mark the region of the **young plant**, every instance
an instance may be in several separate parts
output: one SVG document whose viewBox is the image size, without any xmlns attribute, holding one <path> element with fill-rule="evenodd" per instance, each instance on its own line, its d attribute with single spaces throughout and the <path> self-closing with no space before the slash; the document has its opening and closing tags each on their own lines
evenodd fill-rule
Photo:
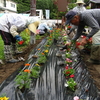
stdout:
<svg viewBox="0 0 100 100">
<path fill-rule="evenodd" d="M 16 86 L 17 84 L 19 89 L 26 88 L 30 88 L 31 77 L 30 79 L 31 75 L 30 71 L 31 73 L 31 71 L 27 69 L 26 69 L 22 71 L 21 71 L 19 75 L 18 75 L 15 80 L 16 82 Z"/>
<path fill-rule="evenodd" d="M 63 72 L 66 78 L 73 78 L 74 76 L 75 70 L 73 68 L 66 66 L 64 71 Z"/>
<path fill-rule="evenodd" d="M 40 72 L 33 68 L 32 67 L 31 73 L 31 77 L 36 78 L 40 77 L 39 76 L 39 74 Z"/>
<path fill-rule="evenodd" d="M 67 57 L 65 58 L 70 58 L 71 56 L 72 55 L 68 52 L 66 52 L 65 56 Z"/>
<path fill-rule="evenodd" d="M 67 81 L 66 82 L 67 84 L 69 89 L 73 91 L 75 91 L 76 86 L 75 88 L 76 84 L 77 85 L 73 78 L 71 78 Z"/>
<path fill-rule="evenodd" d="M 31 77 L 38 78 L 39 77 L 40 69 L 40 65 L 39 64 L 35 64 L 35 65 L 31 70 Z"/>
<path fill-rule="evenodd" d="M 49 50 L 47 49 L 43 51 L 46 57 L 47 55 L 48 57 Z"/>
<path fill-rule="evenodd" d="M 39 64 L 44 63 L 48 60 L 47 59 L 44 53 L 42 52 L 41 54 L 40 52 L 37 60 L 38 65 Z"/>
<path fill-rule="evenodd" d="M 35 64 L 36 65 L 32 68 L 35 69 L 33 70 L 40 71 L 40 65 L 39 64 Z"/>
<path fill-rule="evenodd" d="M 69 65 L 73 64 L 72 63 L 72 60 L 68 58 L 66 58 L 65 63 Z"/>
</svg>

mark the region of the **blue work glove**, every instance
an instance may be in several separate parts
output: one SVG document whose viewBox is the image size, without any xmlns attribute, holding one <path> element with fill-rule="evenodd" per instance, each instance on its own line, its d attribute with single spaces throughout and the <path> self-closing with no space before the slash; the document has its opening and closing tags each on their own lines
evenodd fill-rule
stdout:
<svg viewBox="0 0 100 100">
<path fill-rule="evenodd" d="M 23 40 L 21 36 L 17 35 L 15 37 L 16 40 L 21 41 Z"/>
</svg>

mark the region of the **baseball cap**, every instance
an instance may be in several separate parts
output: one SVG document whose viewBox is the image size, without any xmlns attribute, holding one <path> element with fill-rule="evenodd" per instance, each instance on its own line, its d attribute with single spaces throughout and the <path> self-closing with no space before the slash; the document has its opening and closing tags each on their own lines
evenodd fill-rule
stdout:
<svg viewBox="0 0 100 100">
<path fill-rule="evenodd" d="M 76 11 L 70 10 L 65 16 L 67 19 L 66 24 L 65 22 L 66 25 L 70 23 L 70 22 L 77 13 Z"/>
</svg>

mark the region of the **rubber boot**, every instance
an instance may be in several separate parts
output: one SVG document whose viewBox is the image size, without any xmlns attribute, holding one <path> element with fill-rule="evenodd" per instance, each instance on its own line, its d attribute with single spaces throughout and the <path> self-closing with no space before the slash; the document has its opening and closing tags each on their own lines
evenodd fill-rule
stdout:
<svg viewBox="0 0 100 100">
<path fill-rule="evenodd" d="M 12 54 L 15 55 L 23 53 L 22 51 L 18 51 L 17 46 L 14 42 L 12 45 Z"/>
<path fill-rule="evenodd" d="M 20 61 L 18 60 L 13 58 L 12 54 L 12 50 L 11 45 L 4 45 L 4 49 L 5 59 L 7 63 L 15 63 Z"/>
</svg>

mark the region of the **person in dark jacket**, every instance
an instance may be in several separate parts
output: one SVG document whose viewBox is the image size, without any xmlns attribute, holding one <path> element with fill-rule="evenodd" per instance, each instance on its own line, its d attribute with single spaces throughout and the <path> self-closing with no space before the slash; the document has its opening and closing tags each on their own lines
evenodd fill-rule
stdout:
<svg viewBox="0 0 100 100">
<path fill-rule="evenodd" d="M 89 61 L 89 62 L 94 63 L 95 63 L 99 64 L 100 62 L 100 9 L 89 9 L 91 10 L 87 10 L 83 12 L 78 13 L 74 11 L 70 10 L 72 11 L 70 11 L 65 15 L 67 19 L 66 24 L 66 25 L 70 23 L 74 25 L 77 25 L 78 27 L 77 32 L 74 37 L 73 37 L 71 41 L 75 41 L 80 37 L 85 26 L 87 26 L 91 27 L 92 30 L 91 31 L 89 34 L 87 34 L 86 38 L 83 38 L 80 43 L 84 46 L 86 43 L 87 45 L 88 39 L 92 37 L 92 41 L 91 54 Z M 68 46 L 68 44 L 71 45 L 71 42 L 67 44 Z"/>
</svg>

